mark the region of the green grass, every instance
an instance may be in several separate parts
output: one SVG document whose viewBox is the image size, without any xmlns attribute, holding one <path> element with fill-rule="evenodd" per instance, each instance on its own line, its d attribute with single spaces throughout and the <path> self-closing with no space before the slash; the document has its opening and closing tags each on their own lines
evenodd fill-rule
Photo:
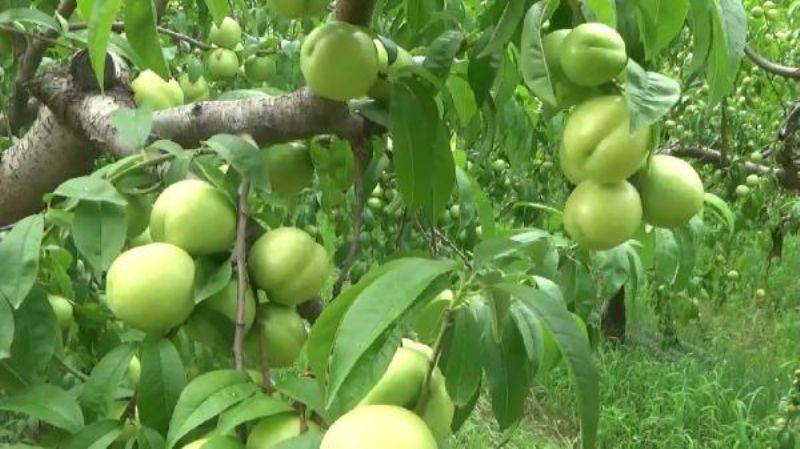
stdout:
<svg viewBox="0 0 800 449">
<path fill-rule="evenodd" d="M 730 265 L 718 270 L 738 269 L 743 275 L 736 284 L 725 285 L 701 304 L 701 321 L 679 327 L 681 346 L 665 351 L 651 331 L 634 331 L 632 341 L 620 348 L 601 347 L 596 355 L 601 374 L 601 411 L 599 447 L 619 449 L 693 449 L 771 448 L 776 436 L 771 427 L 778 415 L 778 403 L 790 386 L 791 372 L 800 362 L 800 295 L 797 275 L 800 271 L 800 238 L 787 238 L 783 259 L 765 275 L 763 238 L 748 239 L 747 245 L 728 257 Z M 530 414 L 512 434 L 503 436 L 493 425 L 484 403 L 465 425 L 453 444 L 455 448 L 474 449 L 496 447 L 511 437 L 503 447 L 510 449 L 546 449 L 575 447 L 578 431 L 572 387 L 567 370 L 561 367 L 539 380 L 535 402 L 529 404 Z M 653 317 L 646 313 L 634 329 L 654 329 Z M 754 300 L 754 290 L 763 286 L 770 292 L 766 300 Z"/>
</svg>

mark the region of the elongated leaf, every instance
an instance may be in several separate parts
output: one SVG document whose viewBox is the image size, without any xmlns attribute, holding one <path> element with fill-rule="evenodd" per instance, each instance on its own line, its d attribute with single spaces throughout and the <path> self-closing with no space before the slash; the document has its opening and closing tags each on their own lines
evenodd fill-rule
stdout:
<svg viewBox="0 0 800 449">
<path fill-rule="evenodd" d="M 450 146 L 449 132 L 439 118 L 438 111 L 433 95 L 433 91 L 419 82 L 407 79 L 404 83 L 394 83 L 392 90 L 392 101 L 390 106 L 391 122 L 390 128 L 394 143 L 394 162 L 400 190 L 406 203 L 412 211 L 421 211 L 428 222 L 433 222 L 445 205 L 451 194 L 455 183 L 455 164 Z"/>
<path fill-rule="evenodd" d="M 111 118 L 122 139 L 132 147 L 138 149 L 144 147 L 149 139 L 152 128 L 153 112 L 149 105 L 144 105 L 135 109 L 130 109 L 123 107 L 116 110 L 111 113 Z M 138 2 L 144 0 L 134 0 Z"/>
<path fill-rule="evenodd" d="M 211 15 L 215 23 L 220 23 L 222 19 L 230 14 L 230 6 L 228 0 L 204 0 L 209 12 Z"/>
<path fill-rule="evenodd" d="M 142 427 L 140 431 L 136 436 L 138 447 L 138 449 L 164 449 L 165 443 L 163 436 L 155 430 L 148 427 Z"/>
<path fill-rule="evenodd" d="M 0 296 L 14 308 L 18 308 L 29 293 L 35 282 L 39 266 L 39 255 L 44 226 L 44 220 L 42 214 L 37 214 L 28 217 L 17 223 L 14 227 L 0 242 Z"/>
<path fill-rule="evenodd" d="M 690 9 L 690 23 L 695 39 L 696 64 L 693 60 L 692 69 L 695 71 L 705 67 L 706 80 L 709 84 L 709 98 L 711 105 L 715 104 L 730 93 L 734 88 L 735 75 L 743 58 L 747 31 L 746 15 L 741 0 L 720 0 L 712 2 L 692 1 Z"/>
<path fill-rule="evenodd" d="M 230 261 L 227 257 L 223 260 L 205 257 L 197 258 L 195 264 L 196 268 L 194 302 L 199 303 L 222 290 L 231 279 L 232 273 L 232 266 Z"/>
<path fill-rule="evenodd" d="M 93 69 L 99 86 L 103 88 L 106 59 L 107 46 L 111 32 L 112 25 L 120 8 L 123 4 L 122 0 L 78 0 L 78 7 L 81 13 L 88 25 L 88 40 L 87 45 Z"/>
<path fill-rule="evenodd" d="M 689 9 L 690 0 L 640 0 L 636 6 L 637 17 L 643 40 L 647 60 L 652 61 L 683 29 Z"/>
<path fill-rule="evenodd" d="M 86 260 L 97 270 L 106 270 L 121 251 L 125 244 L 127 224 L 126 209 L 116 204 L 106 202 L 88 201 L 81 201 L 77 206 L 71 229 L 75 245 Z"/>
<path fill-rule="evenodd" d="M 652 72 L 647 72 L 632 59 L 629 60 L 626 70 L 626 86 L 625 93 L 627 102 L 631 110 L 631 131 L 635 132 L 649 126 L 664 117 L 680 98 L 680 86 L 678 82 L 658 73 Z"/>
<path fill-rule="evenodd" d="M 474 395 L 480 384 L 481 378 L 481 365 L 475 362 L 475 349 L 481 346 L 481 330 L 474 315 L 469 308 L 461 308 L 454 314 L 453 323 L 444 343 L 441 360 L 439 364 L 446 379 L 448 393 L 457 406 L 467 405 Z"/>
<path fill-rule="evenodd" d="M 503 13 L 488 42 L 478 55 L 478 58 L 483 58 L 489 55 L 500 51 L 513 36 L 525 12 L 525 0 L 509 0 Z"/>
<path fill-rule="evenodd" d="M 168 429 L 171 416 L 181 392 L 186 384 L 186 376 L 183 364 L 178 351 L 170 340 L 150 335 L 145 341 L 142 348 L 141 371 L 140 380 L 137 391 L 137 403 L 140 419 L 143 424 L 156 430 L 165 435 Z"/>
<path fill-rule="evenodd" d="M 530 288 L 520 285 L 510 285 L 506 284 L 501 287 L 521 301 L 552 331 L 558 346 L 565 359 L 574 379 L 580 407 L 581 430 L 583 449 L 593 449 L 596 445 L 599 416 L 599 376 L 591 354 L 591 350 L 588 339 L 577 324 L 565 306 Z"/>
<path fill-rule="evenodd" d="M 69 439 L 67 443 L 62 447 L 65 449 L 104 449 L 110 446 L 122 432 L 122 425 L 119 421 L 107 419 L 95 422 L 85 427 Z"/>
<path fill-rule="evenodd" d="M 54 195 L 62 196 L 78 200 L 105 202 L 111 203 L 120 206 L 126 206 L 128 201 L 119 193 L 109 181 L 95 176 L 85 176 L 83 177 L 73 178 L 62 183 L 54 191 Z"/>
<path fill-rule="evenodd" d="M 98 362 L 92 371 L 89 378 L 84 385 L 79 398 L 81 406 L 87 418 L 90 422 L 98 418 L 105 416 L 119 386 L 128 369 L 130 361 L 134 353 L 134 347 L 127 345 L 121 345 L 110 352 Z"/>
<path fill-rule="evenodd" d="M 464 34 L 458 30 L 449 30 L 436 38 L 430 45 L 424 63 L 424 67 L 429 70 L 441 80 L 444 81 L 449 74 L 454 59 L 460 50 L 464 39 Z"/>
<path fill-rule="evenodd" d="M 616 5 L 614 0 L 581 0 L 582 9 L 588 20 L 601 22 L 613 28 L 616 28 L 617 20 Z"/>
<path fill-rule="evenodd" d="M 667 229 L 655 228 L 654 235 L 655 250 L 653 260 L 655 275 L 655 280 L 658 284 L 668 286 L 673 284 L 678 271 L 679 265 L 678 246 L 672 231 Z"/>
<path fill-rule="evenodd" d="M 7 362 L 13 371 L 26 378 L 34 378 L 36 374 L 45 368 L 50 361 L 54 352 L 59 330 L 57 324 L 55 314 L 47 298 L 47 294 L 39 287 L 35 286 L 30 292 L 20 308 L 14 314 L 14 339 L 11 346 L 11 357 Z"/>
<path fill-rule="evenodd" d="M 327 420 L 329 418 L 326 414 L 324 399 L 323 393 L 318 382 L 311 378 L 307 377 L 288 377 L 276 383 L 275 389 L 288 397 L 305 405 L 310 409 L 318 413 Z"/>
<path fill-rule="evenodd" d="M 545 231 L 537 229 L 526 231 L 508 237 L 498 237 L 482 241 L 475 251 L 475 267 L 482 266 L 491 261 L 511 256 L 516 252 L 535 244 L 545 241 L 551 238 L 550 234 Z"/>
<path fill-rule="evenodd" d="M 399 319 L 406 313 L 431 282 L 440 276 L 453 269 L 455 265 L 453 261 L 438 261 L 423 259 L 408 258 L 399 260 L 392 269 L 366 287 L 355 299 L 343 317 L 332 352 L 330 367 L 330 381 L 328 403 L 330 405 L 357 362 L 374 343 Z"/>
<path fill-rule="evenodd" d="M 461 204 L 464 204 L 467 209 L 474 208 L 476 212 L 482 228 L 483 237 L 488 239 L 494 237 L 496 233 L 496 228 L 493 209 L 485 193 L 478 182 L 460 167 L 456 167 L 456 177 L 459 190 L 459 197 Z"/>
<path fill-rule="evenodd" d="M 548 62 L 544 54 L 542 38 L 542 28 L 544 23 L 549 20 L 559 5 L 560 0 L 546 0 L 534 4 L 527 13 L 524 20 L 520 46 L 519 67 L 526 85 L 541 100 L 553 106 L 557 105 L 553 84 L 552 74 L 550 72 Z"/>
<path fill-rule="evenodd" d="M 250 180 L 251 184 L 262 189 L 267 188 L 268 184 L 268 179 L 266 173 L 265 159 L 260 151 L 248 141 L 240 137 L 226 134 L 220 134 L 213 137 L 204 143 L 208 146 L 234 167 L 237 171 Z"/>
<path fill-rule="evenodd" d="M 69 432 L 76 432 L 82 428 L 84 423 L 83 414 L 75 399 L 59 387 L 49 384 L 41 384 L 24 390 L 14 395 L 0 399 L 0 410 L 26 414 Z"/>
<path fill-rule="evenodd" d="M 13 311 L 11 307 L 5 299 L 0 298 L 0 360 L 7 358 L 11 356 L 11 347 L 14 336 L 14 320 Z"/>
<path fill-rule="evenodd" d="M 217 431 L 221 434 L 228 434 L 241 424 L 254 420 L 283 413 L 289 413 L 294 411 L 293 407 L 285 402 L 279 400 L 263 394 L 256 394 L 221 414 L 217 426 Z"/>
<path fill-rule="evenodd" d="M 10 24 L 15 22 L 28 23 L 58 31 L 59 27 L 58 23 L 52 16 L 33 8 L 13 8 L 0 12 L 0 24 Z"/>
<path fill-rule="evenodd" d="M 707 192 L 704 196 L 704 205 L 703 214 L 705 217 L 705 212 L 710 210 L 718 217 L 719 217 L 731 235 L 735 232 L 735 215 L 726 201 L 713 193 Z"/>
<path fill-rule="evenodd" d="M 151 69 L 165 79 L 170 79 L 169 69 L 163 56 L 156 26 L 156 12 L 152 0 L 127 0 L 125 4 L 125 15 L 124 20 L 127 37 L 129 42 L 138 55 L 142 68 Z"/>
<path fill-rule="evenodd" d="M 683 290 L 688 284 L 694 270 L 696 263 L 697 252 L 696 249 L 697 245 L 695 229 L 690 225 L 673 230 L 678 250 L 678 268 L 672 288 L 678 291 Z"/>
<path fill-rule="evenodd" d="M 219 370 L 203 374 L 194 379 L 182 392 L 175 407 L 170 424 L 166 442 L 166 449 L 172 449 L 182 437 L 200 425 L 217 416 L 229 408 L 250 397 L 258 391 L 258 387 L 251 382 L 246 373 L 230 370 Z"/>
</svg>

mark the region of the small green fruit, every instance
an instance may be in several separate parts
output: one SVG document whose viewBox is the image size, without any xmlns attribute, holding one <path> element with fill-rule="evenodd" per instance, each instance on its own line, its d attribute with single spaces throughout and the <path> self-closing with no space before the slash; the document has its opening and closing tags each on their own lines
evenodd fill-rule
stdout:
<svg viewBox="0 0 800 449">
<path fill-rule="evenodd" d="M 401 407 L 386 405 L 369 405 L 356 408 L 339 418 L 330 428 L 323 438 L 320 449 L 437 449 L 438 445 L 434 436 L 423 420 L 413 413 Z"/>
<path fill-rule="evenodd" d="M 750 158 L 753 162 L 759 162 L 763 161 L 764 157 L 762 153 L 758 151 L 753 151 L 755 152 L 751 153 Z"/>
<path fill-rule="evenodd" d="M 760 185 L 761 181 L 760 177 L 756 174 L 752 174 L 747 176 L 746 180 L 746 184 L 749 186 L 754 187 Z"/>
<path fill-rule="evenodd" d="M 738 185 L 735 191 L 736 195 L 742 197 L 747 196 L 750 192 L 750 188 L 746 185 Z"/>
<path fill-rule="evenodd" d="M 71 303 L 65 298 L 61 296 L 48 294 L 48 299 L 57 319 L 58 326 L 63 332 L 67 331 L 73 322 L 73 308 Z"/>
<path fill-rule="evenodd" d="M 313 183 L 314 167 L 308 147 L 302 143 L 296 142 L 271 146 L 263 151 L 269 182 L 275 192 L 283 196 L 294 196 Z"/>
<path fill-rule="evenodd" d="M 189 74 L 183 73 L 178 81 L 181 88 L 184 94 L 185 99 L 187 103 L 206 101 L 210 98 L 210 90 L 207 82 L 204 77 L 201 76 L 192 84 Z"/>
<path fill-rule="evenodd" d="M 141 374 L 141 365 L 140 360 L 135 354 L 130 360 L 128 368 L 126 375 L 128 382 L 134 387 L 138 386 L 140 380 Z"/>
<path fill-rule="evenodd" d="M 277 305 L 267 304 L 262 307 L 262 331 L 263 344 L 268 349 L 267 354 L 270 366 L 274 368 L 285 368 L 291 366 L 298 357 L 307 338 L 307 334 L 304 321 L 293 308 Z M 260 356 L 260 347 L 258 341 L 258 329 L 253 329 L 248 335 L 245 342 L 245 346 L 249 363 L 253 366 L 259 366 Z"/>
<path fill-rule="evenodd" d="M 222 48 L 218 48 L 209 52 L 206 58 L 206 67 L 207 73 L 210 79 L 220 81 L 233 79 L 239 71 L 239 59 L 234 51 Z"/>
<path fill-rule="evenodd" d="M 561 55 L 561 67 L 568 78 L 578 85 L 587 87 L 598 86 L 611 80 L 622 72 L 627 63 L 627 57 L 625 43 L 623 39 L 617 31 L 610 27 L 601 23 L 585 23 L 574 28 L 564 39 Z"/>
<path fill-rule="evenodd" d="M 324 248 L 313 240 L 311 236 L 298 228 L 282 227 L 270 231 L 261 236 L 250 249 L 248 259 L 251 276 L 258 287 L 264 290 L 271 301 L 281 305 L 292 306 L 307 301 L 319 293 L 329 273 L 330 261 Z"/>
<path fill-rule="evenodd" d="M 237 21 L 230 17 L 225 17 L 218 27 L 215 23 L 213 23 L 209 34 L 209 38 L 212 43 L 218 46 L 226 49 L 233 50 L 242 41 L 242 30 Z"/>
<path fill-rule="evenodd" d="M 117 318 L 129 325 L 147 332 L 163 333 L 186 320 L 194 308 L 193 294 L 194 290 L 195 266 L 190 256 L 179 247 L 164 243 L 154 243 L 130 249 L 118 256 L 109 269 L 106 280 L 106 294 L 108 307 Z"/>
<path fill-rule="evenodd" d="M 245 74 L 250 81 L 258 83 L 269 82 L 273 80 L 277 73 L 277 65 L 275 59 L 268 56 L 262 57 L 252 57 L 245 62 Z"/>
<path fill-rule="evenodd" d="M 738 271 L 734 270 L 730 270 L 727 274 L 727 278 L 731 280 L 735 280 L 739 279 L 740 275 L 739 275 Z"/>
<path fill-rule="evenodd" d="M 755 18 L 760 18 L 764 16 L 764 9 L 760 6 L 754 6 L 751 10 L 751 15 Z"/>
<path fill-rule="evenodd" d="M 767 294 L 766 290 L 762 288 L 760 288 L 756 290 L 755 294 L 757 299 L 762 299 L 766 298 Z"/>
<path fill-rule="evenodd" d="M 317 27 L 306 37 L 301 49 L 301 69 L 310 90 L 319 96 L 337 101 L 344 101 L 365 96 L 378 77 L 378 57 L 375 45 L 371 37 L 359 27 L 344 22 L 331 22 Z"/>
<path fill-rule="evenodd" d="M 238 308 L 238 283 L 236 279 L 232 279 L 222 290 L 199 304 L 194 311 L 184 327 L 189 335 L 195 340 L 209 347 L 225 347 L 229 348 L 233 341 Z M 245 333 L 251 328 L 255 317 L 256 302 L 252 290 L 248 288 L 245 294 L 245 312 L 244 317 Z"/>
</svg>

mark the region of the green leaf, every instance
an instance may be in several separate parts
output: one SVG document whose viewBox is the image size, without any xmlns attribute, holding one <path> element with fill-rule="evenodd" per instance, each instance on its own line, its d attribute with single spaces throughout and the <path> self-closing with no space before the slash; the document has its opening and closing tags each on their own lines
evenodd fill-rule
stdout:
<svg viewBox="0 0 800 449">
<path fill-rule="evenodd" d="M 65 449 L 104 449 L 110 446 L 122 432 L 122 424 L 115 420 L 107 419 L 92 423 L 82 429 L 68 440 L 65 445 L 61 446 Z"/>
<path fill-rule="evenodd" d="M 127 38 L 130 44 L 139 57 L 141 69 L 151 69 L 164 79 L 170 79 L 170 72 L 163 56 L 156 25 L 157 20 L 153 0 L 126 0 L 124 21 Z"/>
<path fill-rule="evenodd" d="M 97 270 L 106 270 L 124 247 L 126 238 L 127 220 L 125 207 L 106 202 L 88 201 L 80 201 L 77 206 L 71 228 L 74 243 L 81 255 Z"/>
<path fill-rule="evenodd" d="M 123 4 L 122 0 L 78 0 L 78 7 L 82 16 L 88 25 L 88 34 L 87 45 L 93 69 L 99 86 L 103 88 L 106 59 L 107 46 L 111 32 L 112 25 L 120 8 Z"/>
<path fill-rule="evenodd" d="M 14 8 L 0 12 L 0 24 L 13 24 L 14 22 L 27 23 L 51 29 L 56 31 L 60 30 L 59 24 L 52 16 L 33 8 Z"/>
<path fill-rule="evenodd" d="M 26 414 L 57 427 L 73 433 L 81 429 L 84 424 L 84 419 L 80 408 L 73 397 L 59 387 L 49 384 L 41 384 L 26 389 L 14 395 L 0 399 L 0 410 Z"/>
<path fill-rule="evenodd" d="M 545 231 L 538 229 L 533 229 L 518 233 L 509 237 L 497 237 L 485 240 L 479 244 L 475 251 L 474 263 L 476 267 L 482 266 L 491 261 L 501 259 L 513 255 L 517 252 L 537 243 L 551 239 L 550 234 Z"/>
<path fill-rule="evenodd" d="M 265 159 L 259 149 L 246 140 L 237 136 L 226 134 L 221 134 L 212 137 L 204 143 L 207 145 L 235 168 L 240 173 L 250 181 L 252 185 L 258 188 L 264 189 L 268 188 L 268 181 L 266 173 Z"/>
<path fill-rule="evenodd" d="M 305 433 L 297 437 L 278 443 L 273 449 L 319 449 L 323 438 L 323 435 L 321 431 L 317 429 L 310 429 Z"/>
<path fill-rule="evenodd" d="M 652 72 L 647 72 L 638 64 L 633 59 L 629 59 L 626 72 L 625 96 L 631 111 L 631 132 L 636 132 L 649 126 L 663 118 L 679 100 L 681 91 L 678 82 L 658 73 Z"/>
<path fill-rule="evenodd" d="M 441 358 L 439 365 L 446 379 L 447 390 L 455 404 L 461 406 L 468 404 L 474 395 L 480 384 L 481 378 L 481 365 L 475 362 L 475 348 L 479 348 L 481 344 L 481 331 L 474 314 L 467 308 L 460 308 L 454 314 L 452 326 L 445 339 Z"/>
<path fill-rule="evenodd" d="M 136 436 L 136 438 L 138 445 L 138 449 L 164 449 L 165 443 L 163 436 L 155 430 L 148 427 L 142 427 Z"/>
<path fill-rule="evenodd" d="M 494 212 L 491 203 L 479 183 L 462 168 L 456 166 L 456 178 L 459 190 L 459 197 L 461 204 L 465 205 L 467 209 L 473 208 L 476 210 L 484 238 L 491 238 L 495 236 L 496 228 L 494 217 Z"/>
<path fill-rule="evenodd" d="M 44 217 L 40 214 L 35 214 L 20 221 L 0 240 L 0 296 L 14 308 L 18 308 L 33 287 L 39 268 L 39 255 L 44 226 Z"/>
<path fill-rule="evenodd" d="M 533 4 L 524 18 L 520 47 L 519 64 L 523 79 L 530 90 L 541 100 L 551 105 L 557 105 L 553 84 L 553 80 L 544 53 L 541 33 L 543 24 L 550 19 L 560 4 L 560 0 L 547 0 Z"/>
<path fill-rule="evenodd" d="M 646 60 L 651 61 L 675 39 L 684 27 L 689 8 L 690 0 L 640 0 L 636 5 L 636 13 L 645 48 Z"/>
<path fill-rule="evenodd" d="M 415 301 L 436 278 L 455 268 L 455 262 L 412 258 L 396 260 L 392 269 L 376 279 L 360 292 L 344 315 L 337 333 L 330 360 L 330 383 L 328 393 L 328 406 L 334 401 L 339 390 L 350 375 L 359 360 L 413 305 Z"/>
<path fill-rule="evenodd" d="M 153 112 L 147 105 L 136 109 L 132 109 L 121 107 L 111 113 L 111 119 L 123 141 L 127 143 L 132 147 L 138 149 L 142 148 L 147 144 L 150 134 L 152 128 Z M 139 2 L 144 0 L 132 0 Z"/>
<path fill-rule="evenodd" d="M 722 221 L 727 228 L 730 235 L 733 235 L 735 228 L 735 215 L 726 201 L 713 193 L 707 192 L 704 196 L 704 202 L 703 215 L 705 218 L 705 212 L 710 211 Z"/>
<path fill-rule="evenodd" d="M 478 58 L 483 58 L 491 54 L 499 52 L 513 36 L 524 14 L 525 0 L 509 0 L 497 25 L 494 29 L 488 42 L 478 55 Z"/>
<path fill-rule="evenodd" d="M 130 361 L 134 353 L 134 347 L 127 345 L 120 345 L 103 357 L 94 368 L 82 389 L 79 397 L 79 401 L 88 421 L 93 421 L 106 415 L 112 400 L 116 399 L 116 393 L 128 369 Z"/>
<path fill-rule="evenodd" d="M 186 376 L 183 363 L 177 350 L 171 341 L 157 336 L 149 336 L 144 342 L 142 349 L 141 370 L 140 380 L 137 390 L 137 403 L 140 419 L 143 424 L 156 430 L 165 435 L 169 427 L 170 418 L 181 393 L 186 384 Z"/>
<path fill-rule="evenodd" d="M 448 201 L 455 183 L 455 164 L 450 146 L 449 132 L 439 118 L 438 111 L 432 91 L 420 82 L 409 79 L 401 83 L 394 83 L 392 89 L 392 101 L 390 106 L 391 122 L 390 128 L 394 143 L 394 162 L 400 191 L 406 203 L 411 211 L 421 211 L 427 222 L 433 222 Z"/>
<path fill-rule="evenodd" d="M 613 28 L 616 28 L 617 20 L 616 5 L 614 0 L 581 0 L 582 6 L 582 10 L 589 21 L 596 21 L 601 22 Z"/>
<path fill-rule="evenodd" d="M 224 18 L 230 14 L 230 8 L 228 0 L 205 0 L 205 3 L 215 23 L 219 24 Z"/>
<path fill-rule="evenodd" d="M 258 387 L 253 384 L 244 372 L 229 370 L 220 370 L 206 373 L 199 376 L 186 386 L 179 398 L 174 410 L 170 423 L 166 441 L 166 449 L 172 449 L 182 437 L 200 425 L 217 416 L 229 408 L 250 397 L 258 392 Z"/>
<path fill-rule="evenodd" d="M 456 30 L 448 30 L 434 40 L 430 45 L 425 58 L 424 67 L 436 76 L 443 81 L 447 78 L 454 60 L 461 48 L 465 38 L 463 32 Z"/>
<path fill-rule="evenodd" d="M 0 360 L 5 359 L 11 356 L 11 346 L 13 341 L 15 328 L 14 327 L 14 322 L 13 311 L 11 307 L 5 299 L 0 298 Z"/>
<path fill-rule="evenodd" d="M 11 347 L 11 358 L 7 360 L 8 365 L 19 374 L 29 379 L 48 365 L 54 352 L 59 330 L 57 324 L 55 314 L 49 302 L 45 291 L 36 285 L 30 292 L 23 303 L 14 315 L 14 337 Z"/>
<path fill-rule="evenodd" d="M 220 434 L 228 434 L 241 424 L 254 420 L 274 415 L 293 412 L 295 409 L 285 402 L 279 400 L 261 393 L 258 393 L 226 411 L 220 415 L 217 425 L 217 432 Z"/>
<path fill-rule="evenodd" d="M 558 346 L 565 359 L 575 381 L 580 411 L 582 443 L 584 449 L 592 449 L 596 447 L 597 433 L 599 417 L 599 375 L 591 354 L 591 349 L 587 338 L 564 305 L 531 288 L 520 285 L 512 285 L 506 284 L 500 287 L 519 300 L 535 314 L 537 318 L 552 331 Z"/>
<path fill-rule="evenodd" d="M 331 422 L 328 418 L 325 407 L 323 393 L 318 382 L 311 378 L 307 377 L 288 377 L 277 382 L 275 386 L 276 390 L 292 399 L 306 405 L 310 409 L 320 414 L 326 421 Z"/>
<path fill-rule="evenodd" d="M 673 232 L 667 229 L 654 228 L 654 254 L 653 261 L 655 273 L 655 281 L 661 285 L 671 285 L 674 281 L 678 271 L 679 266 L 678 247 Z"/>
<path fill-rule="evenodd" d="M 687 286 L 695 268 L 697 252 L 696 250 L 697 244 L 694 229 L 689 225 L 673 230 L 678 250 L 678 268 L 672 288 L 673 290 L 678 291 L 683 290 Z"/>
<path fill-rule="evenodd" d="M 195 303 L 199 303 L 221 291 L 228 283 L 232 277 L 232 267 L 229 257 L 220 260 L 209 257 L 199 257 L 195 262 L 196 271 L 195 280 L 195 288 L 194 299 Z"/>
<path fill-rule="evenodd" d="M 120 206 L 126 206 L 127 202 L 124 198 L 109 181 L 95 176 L 85 176 L 83 177 L 73 178 L 64 182 L 55 189 L 54 195 L 61 196 L 78 200 L 105 202 L 111 203 Z"/>
</svg>

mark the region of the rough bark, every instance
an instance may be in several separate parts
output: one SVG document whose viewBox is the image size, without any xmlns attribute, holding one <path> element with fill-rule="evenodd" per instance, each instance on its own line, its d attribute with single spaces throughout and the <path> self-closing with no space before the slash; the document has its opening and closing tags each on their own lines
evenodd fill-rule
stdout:
<svg viewBox="0 0 800 449">
<path fill-rule="evenodd" d="M 745 48 L 745 53 L 752 62 L 762 69 L 770 73 L 783 77 L 791 79 L 796 79 L 800 80 L 800 68 L 792 67 L 773 62 L 758 53 L 751 47 L 748 44 Z"/>
<path fill-rule="evenodd" d="M 626 336 L 626 322 L 627 324 L 625 301 L 625 287 L 623 286 L 613 297 L 607 300 L 603 305 L 602 311 L 601 328 L 605 339 L 613 342 L 624 343 Z"/>
</svg>

